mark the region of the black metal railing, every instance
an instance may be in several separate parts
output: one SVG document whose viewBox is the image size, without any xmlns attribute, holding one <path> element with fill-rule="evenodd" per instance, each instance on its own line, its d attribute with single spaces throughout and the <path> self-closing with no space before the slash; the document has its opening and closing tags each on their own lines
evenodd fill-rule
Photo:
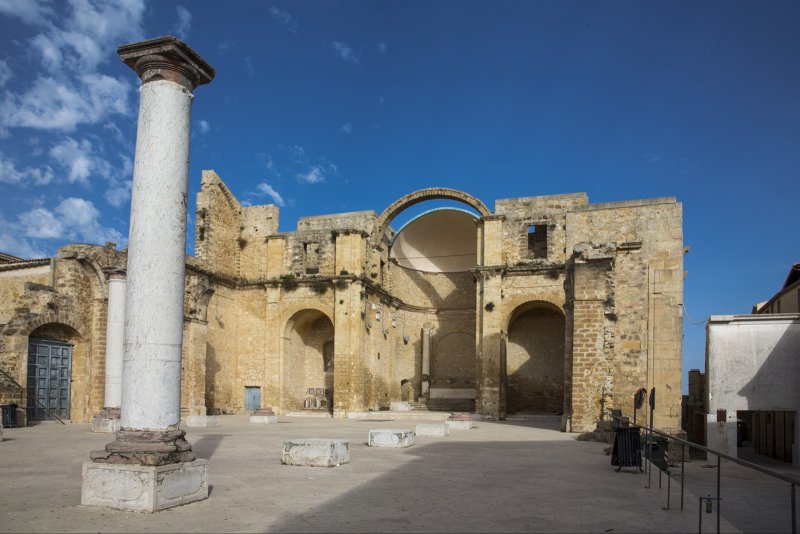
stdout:
<svg viewBox="0 0 800 534">
<path fill-rule="evenodd" d="M 670 504 L 671 483 L 673 475 L 669 470 L 671 459 L 668 455 L 670 442 L 680 444 L 681 451 L 680 458 L 680 509 L 684 510 L 684 492 L 686 484 L 685 473 L 685 465 L 688 452 L 694 449 L 716 457 L 716 496 L 699 496 L 699 509 L 698 532 L 702 532 L 702 517 L 704 500 L 709 511 L 716 500 L 716 531 L 720 533 L 721 521 L 722 487 L 722 459 L 731 462 L 789 484 L 790 495 L 789 500 L 792 534 L 797 534 L 797 522 L 796 487 L 800 482 L 800 478 L 788 475 L 748 461 L 740 459 L 702 445 L 678 438 L 659 430 L 639 425 L 635 425 L 643 432 L 642 440 L 648 478 L 647 488 L 651 487 L 652 467 L 658 467 L 660 489 L 662 473 L 667 473 L 667 511 Z M 661 448 L 653 446 L 659 438 L 662 442 L 665 437 L 667 445 L 665 451 L 666 455 L 660 460 L 654 457 L 653 450 Z M 707 456 L 707 461 L 711 462 L 711 456 Z M 662 469 L 661 465 L 666 465 L 666 469 Z"/>
</svg>

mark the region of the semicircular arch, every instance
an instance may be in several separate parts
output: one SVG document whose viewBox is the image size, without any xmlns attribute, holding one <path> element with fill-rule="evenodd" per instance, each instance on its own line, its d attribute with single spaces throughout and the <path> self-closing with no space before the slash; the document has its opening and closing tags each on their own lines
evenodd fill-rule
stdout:
<svg viewBox="0 0 800 534">
<path fill-rule="evenodd" d="M 382 212 L 376 222 L 376 230 L 375 237 L 380 241 L 390 223 L 399 213 L 412 206 L 421 202 L 432 200 L 444 199 L 457 201 L 467 205 L 475 209 L 483 217 L 490 216 L 492 213 L 482 201 L 467 193 L 458 190 L 447 188 L 426 188 L 415 191 L 404 196 L 394 202 Z"/>
</svg>

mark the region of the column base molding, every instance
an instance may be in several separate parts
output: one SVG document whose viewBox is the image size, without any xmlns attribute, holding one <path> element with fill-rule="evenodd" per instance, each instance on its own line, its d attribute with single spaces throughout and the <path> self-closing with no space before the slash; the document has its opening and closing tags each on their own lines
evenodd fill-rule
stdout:
<svg viewBox="0 0 800 534">
<path fill-rule="evenodd" d="M 178 429 L 171 429 L 160 431 L 146 431 L 122 429 L 117 432 L 117 440 L 106 445 L 104 451 L 90 451 L 90 459 L 96 463 L 140 465 L 140 466 L 160 466 L 195 461 L 196 457 L 185 437 L 185 431 Z"/>
</svg>

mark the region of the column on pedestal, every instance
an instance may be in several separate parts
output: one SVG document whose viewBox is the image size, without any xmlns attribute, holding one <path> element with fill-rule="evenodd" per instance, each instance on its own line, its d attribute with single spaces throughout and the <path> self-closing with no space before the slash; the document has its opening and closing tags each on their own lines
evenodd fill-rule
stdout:
<svg viewBox="0 0 800 534">
<path fill-rule="evenodd" d="M 83 464 L 82 504 L 151 512 L 208 498 L 207 464 L 205 460 L 197 460 L 179 427 L 188 179 L 191 91 L 214 78 L 214 70 L 188 46 L 171 36 L 123 45 L 117 50 L 125 63 L 136 71 L 142 81 L 132 191 L 128 254 L 122 387 L 121 428 L 115 441 L 106 445 L 105 450 L 90 452 L 91 461 Z"/>
<path fill-rule="evenodd" d="M 122 392 L 122 372 L 124 348 L 124 325 L 126 278 L 125 271 L 116 269 L 106 271 L 108 290 L 105 368 L 105 388 L 103 409 L 92 419 L 92 432 L 117 432 L 120 427 L 120 412 Z"/>
<path fill-rule="evenodd" d="M 105 451 L 92 453 L 92 460 L 114 463 L 161 465 L 194 460 L 195 456 L 179 427 L 182 346 L 190 120 L 192 90 L 213 78 L 214 70 L 189 47 L 171 36 L 122 46 L 118 51 L 124 62 L 136 71 L 142 80 L 132 192 L 128 253 L 122 393 L 121 426 L 116 441 L 107 445 Z"/>
</svg>

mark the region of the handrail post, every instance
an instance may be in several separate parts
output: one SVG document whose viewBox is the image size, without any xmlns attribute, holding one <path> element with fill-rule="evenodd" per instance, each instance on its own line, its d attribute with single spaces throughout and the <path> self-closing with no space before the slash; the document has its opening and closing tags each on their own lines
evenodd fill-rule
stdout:
<svg viewBox="0 0 800 534">
<path fill-rule="evenodd" d="M 721 514 L 720 510 L 721 506 L 721 458 L 718 454 L 717 469 L 717 534 L 721 533 L 720 532 L 720 528 Z"/>
<path fill-rule="evenodd" d="M 685 445 L 686 444 L 682 443 L 681 464 L 681 510 L 685 509 L 684 508 L 684 478 L 685 456 Z"/>
</svg>

